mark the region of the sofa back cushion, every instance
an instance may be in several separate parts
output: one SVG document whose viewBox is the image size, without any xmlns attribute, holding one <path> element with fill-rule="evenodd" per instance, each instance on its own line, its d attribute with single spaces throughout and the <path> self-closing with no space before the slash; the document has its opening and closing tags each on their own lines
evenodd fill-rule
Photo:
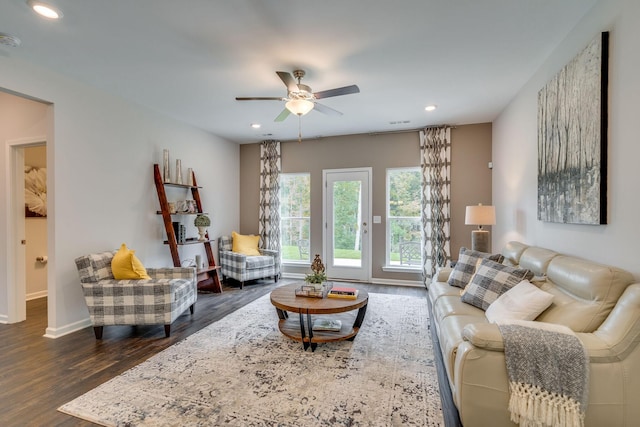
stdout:
<svg viewBox="0 0 640 427">
<path fill-rule="evenodd" d="M 111 267 L 111 263 L 116 251 L 106 252 L 86 255 L 76 258 L 75 262 L 77 267 L 81 282 L 86 283 L 96 282 L 100 280 L 110 279 L 114 279 Z"/>
<path fill-rule="evenodd" d="M 521 254 L 519 260 L 519 267 L 530 270 L 536 276 L 542 276 L 546 275 L 549 264 L 553 258 L 559 255 L 558 253 L 550 250 L 539 247 L 532 246 L 525 249 Z"/>
<path fill-rule="evenodd" d="M 547 270 L 547 280 L 541 285 L 541 289 L 554 295 L 553 304 L 535 320 L 565 325 L 576 332 L 594 332 L 609 314 L 626 287 L 634 282 L 633 276 L 629 272 L 613 267 L 604 265 L 574 257 L 559 255 L 550 260 Z"/>
<path fill-rule="evenodd" d="M 511 241 L 506 244 L 502 250 L 501 253 L 504 257 L 503 263 L 510 266 L 518 266 L 520 258 L 525 249 L 527 249 L 529 246 L 523 243 L 515 241 Z"/>
<path fill-rule="evenodd" d="M 232 251 L 233 243 L 232 237 L 229 235 L 224 235 L 226 236 L 221 236 L 218 241 L 218 247 L 219 251 Z"/>
</svg>

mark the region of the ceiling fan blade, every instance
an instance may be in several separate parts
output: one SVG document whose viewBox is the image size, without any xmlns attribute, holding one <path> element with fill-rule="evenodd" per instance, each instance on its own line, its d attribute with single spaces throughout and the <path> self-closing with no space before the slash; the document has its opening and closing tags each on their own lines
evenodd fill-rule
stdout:
<svg viewBox="0 0 640 427">
<path fill-rule="evenodd" d="M 328 115 L 337 116 L 341 116 L 344 114 L 343 113 L 327 106 L 316 102 L 314 104 L 314 109 L 320 112 Z"/>
<path fill-rule="evenodd" d="M 290 112 L 286 107 L 275 119 L 274 121 L 276 122 L 280 122 L 285 120 L 290 114 Z"/>
<path fill-rule="evenodd" d="M 278 97 L 236 97 L 235 99 L 239 101 L 261 100 L 269 100 L 284 101 L 285 99 L 286 98 Z"/>
<path fill-rule="evenodd" d="M 288 91 L 290 92 L 294 92 L 298 91 L 298 87 L 297 83 L 294 78 L 290 73 L 281 71 L 276 71 L 277 74 L 281 79 L 286 86 Z"/>
<path fill-rule="evenodd" d="M 344 87 L 327 90 L 314 93 L 315 99 L 321 99 L 331 97 L 344 95 L 356 93 L 360 92 L 358 85 L 352 85 L 350 86 L 346 86 Z"/>
</svg>

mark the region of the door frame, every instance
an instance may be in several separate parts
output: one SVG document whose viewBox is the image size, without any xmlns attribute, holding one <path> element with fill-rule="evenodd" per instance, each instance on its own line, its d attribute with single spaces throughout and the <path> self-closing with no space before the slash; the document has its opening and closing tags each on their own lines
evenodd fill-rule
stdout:
<svg viewBox="0 0 640 427">
<path fill-rule="evenodd" d="M 43 136 L 37 136 L 6 141 L 6 183 L 5 191 L 8 196 L 6 234 L 7 269 L 6 273 L 7 287 L 7 323 L 16 323 L 26 320 L 26 248 L 24 243 L 25 237 L 25 224 L 24 169 L 25 165 L 24 154 L 24 148 L 43 146 L 47 147 L 47 138 Z M 49 188 L 49 178 L 47 184 Z"/>
<path fill-rule="evenodd" d="M 323 257 L 326 265 L 333 260 L 328 259 L 327 234 L 328 230 L 327 211 L 327 204 L 328 190 L 327 175 L 333 173 L 343 173 L 362 172 L 366 173 L 368 178 L 367 188 L 365 189 L 368 193 L 367 214 L 361 218 L 361 221 L 366 221 L 368 225 L 368 238 L 362 240 L 363 249 L 366 244 L 367 259 L 362 258 L 362 267 L 364 270 L 365 277 L 363 280 L 343 279 L 347 281 L 353 281 L 370 282 L 372 275 L 372 221 L 372 200 L 373 198 L 372 185 L 373 178 L 372 167 L 360 167 L 358 168 L 323 169 L 322 174 L 322 189 L 323 193 L 322 202 L 322 231 Z M 339 280 L 342 278 L 338 278 L 334 280 Z M 363 250 L 362 253 L 366 252 Z"/>
</svg>

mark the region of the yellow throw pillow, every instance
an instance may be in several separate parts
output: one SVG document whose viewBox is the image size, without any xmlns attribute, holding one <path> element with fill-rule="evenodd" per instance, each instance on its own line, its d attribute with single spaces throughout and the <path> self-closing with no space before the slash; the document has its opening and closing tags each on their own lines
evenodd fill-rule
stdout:
<svg viewBox="0 0 640 427">
<path fill-rule="evenodd" d="M 145 268 L 139 259 L 135 255 L 135 251 L 128 249 L 125 243 L 123 243 L 120 249 L 113 257 L 111 265 L 113 275 L 116 280 L 127 280 L 150 279 Z"/>
<path fill-rule="evenodd" d="M 258 256 L 262 254 L 259 252 L 258 245 L 260 236 L 248 235 L 240 235 L 234 231 L 232 234 L 232 238 L 233 244 L 232 251 L 242 254 L 250 256 Z"/>
</svg>

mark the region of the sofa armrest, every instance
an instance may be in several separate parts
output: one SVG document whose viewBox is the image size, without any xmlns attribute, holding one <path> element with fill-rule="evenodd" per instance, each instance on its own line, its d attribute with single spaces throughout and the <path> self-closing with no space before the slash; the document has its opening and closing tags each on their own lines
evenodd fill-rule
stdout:
<svg viewBox="0 0 640 427">
<path fill-rule="evenodd" d="M 640 284 L 636 283 L 627 287 L 609 315 L 598 329 L 592 333 L 578 333 L 577 335 L 589 350 L 591 361 L 603 363 L 623 360 L 640 344 Z"/>
<path fill-rule="evenodd" d="M 280 252 L 275 250 L 265 249 L 260 249 L 261 254 L 267 256 L 272 256 L 274 259 L 275 270 L 278 275 L 280 272 L 280 267 L 281 263 L 280 256 Z"/>
<path fill-rule="evenodd" d="M 576 333 L 588 352 L 591 363 L 608 363 L 622 361 L 640 344 L 640 284 L 634 284 L 627 288 L 608 317 L 598 329 L 592 333 Z M 488 323 L 472 323 L 464 327 L 462 334 L 464 340 L 470 342 L 475 347 L 491 351 L 504 351 L 504 341 L 497 325 Z"/>
<path fill-rule="evenodd" d="M 440 282 L 447 282 L 451 273 L 454 269 L 450 267 L 439 267 L 436 271 L 435 277 L 435 281 Z"/>
<path fill-rule="evenodd" d="M 194 267 L 167 267 L 163 268 L 147 268 L 146 270 L 148 275 L 153 279 L 174 279 L 178 278 L 191 279 L 195 279 L 196 275 L 196 271 Z"/>
<path fill-rule="evenodd" d="M 498 326 L 496 324 L 486 323 L 472 323 L 465 326 L 462 332 L 462 338 L 472 344 L 476 347 L 491 351 L 495 351 L 504 352 L 504 342 Z"/>
<path fill-rule="evenodd" d="M 220 251 L 220 264 L 223 265 L 227 264 L 240 265 L 245 265 L 247 256 L 236 252 L 228 251 Z"/>
</svg>

